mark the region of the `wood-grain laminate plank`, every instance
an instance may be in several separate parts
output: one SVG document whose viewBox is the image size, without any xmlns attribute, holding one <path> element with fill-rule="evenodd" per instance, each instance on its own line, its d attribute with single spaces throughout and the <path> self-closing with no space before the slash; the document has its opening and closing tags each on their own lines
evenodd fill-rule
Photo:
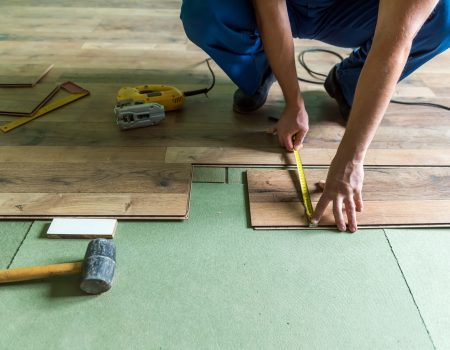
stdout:
<svg viewBox="0 0 450 350">
<path fill-rule="evenodd" d="M 130 162 L 160 163 L 164 163 L 166 156 L 166 147 L 100 147 L 78 146 L 0 146 L 0 164 L 5 163 L 15 163 L 19 162 L 24 163 L 66 163 L 110 162 L 114 164 L 121 162 L 132 163 Z"/>
<path fill-rule="evenodd" d="M 189 200 L 189 193 L 171 193 L 162 195 L 157 193 L 109 193 L 0 193 L 0 219 L 17 219 L 34 218 L 39 219 L 63 216 L 72 217 L 114 217 L 124 219 L 184 219 L 188 218 Z"/>
<path fill-rule="evenodd" d="M 209 165 L 213 166 L 234 165 L 295 165 L 295 159 L 292 153 L 287 153 L 279 147 L 254 149 L 250 147 L 246 148 L 228 147 L 168 147 L 166 155 L 166 163 L 189 163 L 199 165 Z M 445 166 L 450 166 L 450 152 L 446 149 L 372 149 L 368 150 L 366 157 L 366 164 L 369 166 L 408 166 L 416 164 L 427 166 L 432 166 L 436 165 Z M 301 151 L 302 160 L 305 165 L 316 166 L 328 166 L 336 153 L 336 149 L 318 148 L 309 148 L 305 147 Z"/>
<path fill-rule="evenodd" d="M 101 162 L 89 163 L 47 163 L 37 162 L 27 163 L 19 162 L 15 163 L 4 163 L 1 170 L 0 179 L 2 192 L 31 193 L 40 193 L 51 187 L 53 192 L 78 193 L 100 193 L 104 192 L 117 193 L 187 193 L 190 185 L 190 165 L 174 164 L 170 165 L 154 163 Z"/>
<path fill-rule="evenodd" d="M 112 162 L 58 163 L 31 162 L 27 163 L 15 162 L 3 162 L 0 174 L 1 191 L 0 196 L 0 217 L 36 217 L 69 216 L 148 217 L 187 218 L 192 176 L 192 165 L 175 164 L 171 165 L 148 162 Z"/>
<path fill-rule="evenodd" d="M 11 64 L 0 64 L 0 87 L 32 87 L 36 85 L 53 67 L 53 65 L 43 64 L 36 64 L 28 63 L 23 65 Z"/>
<path fill-rule="evenodd" d="M 450 168 L 387 168 L 383 169 L 366 169 L 363 192 L 364 204 L 364 212 L 357 214 L 359 226 L 378 226 L 415 225 L 419 226 L 436 225 L 450 225 L 450 172 Z M 255 170 L 247 172 L 247 177 L 252 227 L 306 227 L 306 220 L 299 190 L 296 171 L 272 170 L 262 171 Z M 327 169 L 304 169 L 313 205 L 319 200 L 321 192 L 315 187 L 317 182 L 326 178 Z M 334 226 L 333 212 L 330 204 L 321 222 L 320 227 Z"/>
</svg>

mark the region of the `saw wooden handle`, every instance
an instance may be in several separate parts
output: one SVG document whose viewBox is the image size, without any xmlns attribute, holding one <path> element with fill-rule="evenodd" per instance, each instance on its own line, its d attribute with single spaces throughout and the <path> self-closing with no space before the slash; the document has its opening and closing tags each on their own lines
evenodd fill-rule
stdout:
<svg viewBox="0 0 450 350">
<path fill-rule="evenodd" d="M 6 283 L 31 280 L 36 279 L 50 278 L 48 277 L 76 274 L 81 272 L 83 263 L 81 262 L 76 262 L 72 263 L 67 263 L 30 267 L 18 268 L 16 269 L 0 270 L 0 283 Z"/>
</svg>

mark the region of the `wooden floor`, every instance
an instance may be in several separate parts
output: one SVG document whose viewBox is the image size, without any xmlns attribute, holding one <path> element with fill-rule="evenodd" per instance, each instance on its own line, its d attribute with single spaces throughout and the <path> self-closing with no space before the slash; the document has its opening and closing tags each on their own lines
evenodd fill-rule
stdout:
<svg viewBox="0 0 450 350">
<path fill-rule="evenodd" d="M 450 168 L 432 167 L 424 168 L 399 168 L 369 169 L 365 170 L 364 191 L 364 209 L 362 213 L 357 213 L 358 226 L 375 228 L 380 227 L 419 227 L 450 226 Z M 254 228 L 308 228 L 308 222 L 304 214 L 305 210 L 301 197 L 296 171 L 272 170 L 263 171 L 259 170 L 247 171 L 251 223 Z M 314 208 L 321 196 L 321 191 L 315 184 L 326 177 L 328 169 L 307 169 L 305 173 Z M 322 218 L 319 228 L 334 227 L 335 223 L 331 204 Z"/>
<path fill-rule="evenodd" d="M 234 86 L 216 64 L 212 66 L 218 77 L 216 87 L 208 96 L 190 97 L 182 111 L 168 113 L 163 123 L 154 127 L 123 132 L 117 128 L 112 110 L 118 88 L 150 83 L 172 84 L 184 90 L 209 86 L 210 77 L 204 60 L 207 56 L 186 39 L 179 17 L 180 1 L 158 1 L 152 0 L 127 2 L 95 0 L 74 3 L 67 1 L 13 1 L 0 4 L 0 52 L 3 66 L 22 64 L 55 65 L 36 88 L 71 80 L 89 90 L 91 96 L 0 136 L 0 163 L 1 173 L 0 215 L 4 217 L 48 217 L 62 215 L 90 215 L 147 218 L 186 218 L 188 213 L 191 165 L 281 165 L 294 164 L 294 158 L 278 146 L 276 138 L 264 132 L 275 122 L 270 119 L 279 115 L 283 105 L 282 94 L 276 83 L 265 107 L 255 114 L 245 116 L 234 114 L 231 108 Z M 450 120 L 448 112 L 422 107 L 391 105 L 368 153 L 366 166 L 450 166 Z M 335 105 L 320 86 L 303 84 L 302 88 L 311 121 L 310 130 L 301 156 L 306 166 L 328 166 L 333 157 L 344 130 Z M 439 56 L 398 86 L 396 98 L 450 104 L 450 53 Z M 20 96 L 6 100 L 8 108 L 21 108 L 37 97 L 24 89 Z M 311 58 L 311 65 L 326 73 L 335 62 L 333 58 L 319 54 Z M 326 45 L 314 41 L 296 41 L 297 52 L 307 47 L 322 47 Z M 18 71 L 5 69 L 0 75 L 3 83 L 8 73 L 13 79 Z M 0 116 L 0 123 L 11 121 L 12 117 Z M 336 49 L 342 53 L 349 53 L 347 49 Z"/>
</svg>

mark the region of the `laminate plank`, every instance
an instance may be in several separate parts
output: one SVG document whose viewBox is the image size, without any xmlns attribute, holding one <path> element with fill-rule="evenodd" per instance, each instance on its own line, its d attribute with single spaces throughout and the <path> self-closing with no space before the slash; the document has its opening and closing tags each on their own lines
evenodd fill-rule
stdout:
<svg viewBox="0 0 450 350">
<path fill-rule="evenodd" d="M 191 166 L 178 164 L 171 165 L 154 163 L 136 162 L 131 163 L 123 162 L 65 163 L 51 163 L 33 162 L 29 163 L 17 162 L 3 163 L 0 175 L 1 191 L 5 192 L 28 193 L 40 193 L 51 187 L 53 192 L 76 193 L 100 193 L 104 192 L 117 193 L 185 193 L 190 185 Z"/>
<path fill-rule="evenodd" d="M 121 132 L 116 125 L 112 110 L 114 93 L 110 98 L 109 107 L 90 97 L 88 102 L 80 101 L 56 112 L 53 117 L 61 116 L 58 122 L 45 121 L 45 117 L 6 135 L 0 139 L 0 145 L 29 145 L 32 139 L 33 144 L 46 146 L 55 145 L 73 145 L 84 146 L 94 144 L 101 146 L 148 146 L 159 147 L 163 146 L 188 147 L 246 147 L 254 149 L 278 147 L 278 139 L 265 131 L 274 124 L 268 118 L 254 119 L 235 117 L 231 114 L 220 119 L 207 120 L 213 106 L 208 103 L 200 101 L 203 111 L 199 113 L 198 106 L 189 105 L 182 111 L 167 114 L 166 119 L 158 126 Z M 436 151 L 449 148 L 450 128 L 443 128 L 441 124 L 433 123 L 427 127 L 415 126 L 412 121 L 408 126 L 382 125 L 371 145 L 371 149 L 384 149 L 397 151 L 403 149 Z M 305 143 L 305 148 L 328 149 L 336 149 L 345 130 L 344 128 L 335 123 L 325 121 L 321 122 L 313 122 Z M 408 165 L 423 165 L 412 163 Z"/>
<path fill-rule="evenodd" d="M 26 218 L 39 219 L 58 217 L 108 217 L 124 219 L 184 219 L 188 218 L 189 200 L 189 193 L 168 193 L 164 194 L 156 193 L 112 193 L 108 191 L 107 193 L 7 193 L 0 193 L 0 217 L 4 219 Z"/>
<path fill-rule="evenodd" d="M 279 147 L 267 148 L 223 147 L 168 147 L 165 161 L 168 163 L 188 163 L 200 165 L 222 166 L 227 165 L 295 165 L 295 159 L 292 153 L 287 153 Z M 415 165 L 432 166 L 436 165 L 443 166 L 450 166 L 450 152 L 446 149 L 378 149 L 370 148 L 367 153 L 365 162 L 367 166 L 408 166 Z M 326 166 L 330 164 L 336 152 L 335 149 L 305 147 L 300 151 L 302 160 L 305 165 L 314 166 Z"/>
<path fill-rule="evenodd" d="M 0 146 L 0 164 L 9 163 L 29 163 L 38 162 L 51 164 L 52 162 L 59 163 L 63 162 L 67 164 L 74 163 L 110 162 L 114 164 L 118 162 L 127 162 L 164 163 L 166 156 L 166 148 L 162 147 L 110 147 L 68 146 Z"/>
<path fill-rule="evenodd" d="M 7 218 L 37 218 L 57 216 L 94 216 L 150 218 L 187 218 L 192 175 L 192 165 L 171 165 L 148 162 L 112 162 L 56 163 L 32 162 L 28 163 L 16 162 L 4 162 L 1 169 L 0 181 L 2 185 L 0 195 L 0 217 Z"/>
<path fill-rule="evenodd" d="M 4 64 L 0 64 L 0 87 L 10 86 L 15 87 L 19 86 L 26 87 L 34 87 L 53 67 L 53 65 L 35 64 L 27 63 L 29 64 L 18 65 L 10 64 L 6 65 Z"/>
<path fill-rule="evenodd" d="M 102 11 L 114 11 L 121 10 L 122 14 L 124 8 L 135 14 L 146 8 L 150 10 L 157 9 L 179 9 L 180 5 L 181 5 L 180 0 L 165 0 L 163 3 L 159 0 L 134 0 L 131 2 L 125 2 L 118 0 L 97 0 L 93 2 L 89 0 L 80 0 L 74 3 L 73 1 L 67 0 L 60 0 L 58 3 L 59 6 L 55 6 L 55 2 L 52 0 L 41 0 L 43 1 L 29 3 L 23 1 L 14 0 L 1 4 L 2 8 L 14 10 L 15 12 L 22 13 L 22 11 L 27 11 L 31 14 L 38 10 L 40 10 L 42 14 L 52 15 L 47 9 L 69 9 L 73 13 L 81 10 Z"/>
<path fill-rule="evenodd" d="M 364 204 L 364 212 L 356 214 L 359 226 L 384 226 L 407 225 L 411 226 L 450 225 L 450 168 L 388 168 L 384 169 L 366 169 L 363 192 Z M 296 171 L 273 170 L 261 171 L 247 171 L 248 188 L 252 226 L 259 227 L 306 227 L 307 223 L 303 204 L 301 198 Z M 314 207 L 322 194 L 315 185 L 318 181 L 326 179 L 327 169 L 306 169 L 305 173 Z M 331 204 L 327 210 L 321 222 L 321 227 L 334 226 L 334 220 Z"/>
</svg>

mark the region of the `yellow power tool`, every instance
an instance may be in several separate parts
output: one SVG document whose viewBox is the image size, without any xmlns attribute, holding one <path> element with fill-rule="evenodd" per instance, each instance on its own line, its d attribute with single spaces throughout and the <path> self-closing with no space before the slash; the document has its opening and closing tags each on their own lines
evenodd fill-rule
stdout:
<svg viewBox="0 0 450 350">
<path fill-rule="evenodd" d="M 120 89 L 117 94 L 114 112 L 116 116 L 118 126 L 123 130 L 125 130 L 159 124 L 165 117 L 165 111 L 174 111 L 182 108 L 186 97 L 201 94 L 206 94 L 215 86 L 215 76 L 209 63 L 210 58 L 205 60 L 212 77 L 212 82 L 209 87 L 197 90 L 183 92 L 174 86 L 160 85 L 143 85 L 135 87 L 125 87 Z"/>
<path fill-rule="evenodd" d="M 141 85 L 143 86 L 131 87 L 125 87 L 120 89 L 117 95 L 117 107 L 128 106 L 149 103 L 157 103 L 163 106 L 165 111 L 172 111 L 180 109 L 183 107 L 185 100 L 185 93 L 181 92 L 178 88 L 172 86 L 160 85 Z"/>
</svg>

